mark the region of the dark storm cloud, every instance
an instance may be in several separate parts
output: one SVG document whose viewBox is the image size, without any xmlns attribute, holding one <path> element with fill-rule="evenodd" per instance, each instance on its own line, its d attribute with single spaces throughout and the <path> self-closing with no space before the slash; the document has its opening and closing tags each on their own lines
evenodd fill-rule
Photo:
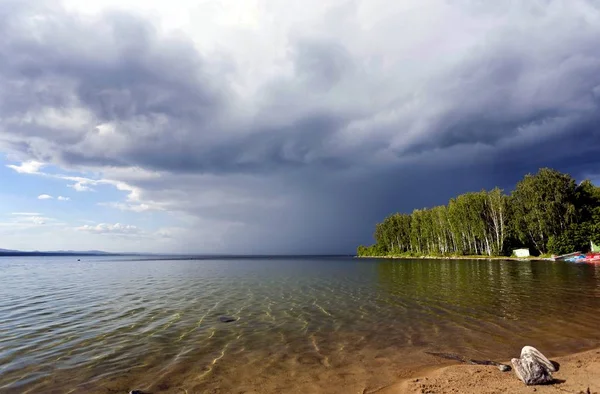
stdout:
<svg viewBox="0 0 600 394">
<path fill-rule="evenodd" d="M 548 165 L 580 177 L 600 169 L 600 102 L 600 28 L 573 10 L 548 16 L 549 11 L 523 11 L 524 21 L 507 22 L 499 10 L 468 9 L 464 14 L 499 18 L 498 28 L 489 28 L 481 37 L 471 34 L 468 49 L 449 54 L 443 50 L 444 36 L 436 38 L 442 45 L 413 52 L 424 57 L 426 64 L 401 53 L 413 36 L 368 36 L 372 44 L 390 45 L 378 54 L 340 32 L 354 29 L 362 35 L 372 34 L 353 24 L 355 8 L 347 6 L 341 30 L 328 15 L 335 38 L 318 32 L 290 38 L 287 56 L 290 72 L 264 81 L 249 100 L 235 92 L 233 78 L 246 70 L 225 54 L 201 55 L 191 41 L 181 36 L 165 36 L 145 19 L 124 13 L 105 13 L 96 18 L 72 15 L 53 2 L 3 2 L 0 9 L 0 144 L 29 158 L 98 171 L 108 167 L 139 167 L 164 173 L 161 178 L 127 180 L 141 193 L 142 199 L 194 217 L 240 224 L 227 231 L 227 250 L 264 252 L 349 252 L 357 243 L 368 242 L 375 223 L 388 213 L 439 204 L 458 193 L 499 185 L 509 190 L 524 173 Z M 380 30 L 389 32 L 401 23 L 391 20 Z M 593 14 L 598 19 L 600 13 L 587 2 L 579 1 Z M 466 7 L 471 3 L 455 2 L 452 7 Z M 452 27 L 460 32 L 460 20 Z"/>
<path fill-rule="evenodd" d="M 118 142 L 126 148 L 144 145 L 152 152 L 154 146 L 179 144 L 188 138 L 199 144 L 209 123 L 220 115 L 226 98 L 227 87 L 212 79 L 211 73 L 190 42 L 178 37 L 160 37 L 151 24 L 137 17 L 121 13 L 107 13 L 96 19 L 88 20 L 68 14 L 51 2 L 38 3 L 24 2 L 3 4 L 4 22 L 0 28 L 0 56 L 3 60 L 0 71 L 2 119 L 12 122 L 4 127 L 14 136 L 44 138 L 51 144 L 61 145 L 55 153 L 59 159 L 77 164 L 130 164 L 127 157 L 121 157 L 95 144 L 109 141 L 98 141 L 94 127 L 105 122 L 120 124 Z M 72 107 L 84 109 L 90 119 L 68 131 L 59 125 L 41 121 L 21 122 L 41 110 L 49 108 L 64 110 Z M 74 117 L 71 112 L 64 117 Z"/>
<path fill-rule="evenodd" d="M 343 166 L 345 157 L 310 157 L 313 150 L 320 149 L 324 139 L 336 132 L 344 120 L 333 114 L 309 114 L 304 118 L 290 121 L 290 123 L 280 127 L 267 126 L 263 129 L 255 130 L 243 134 L 234 139 L 215 143 L 209 146 L 199 145 L 194 140 L 186 141 L 187 145 L 175 144 L 178 146 L 153 145 L 151 153 L 148 146 L 140 146 L 132 147 L 127 156 L 134 163 L 141 163 L 149 168 L 179 172 L 209 172 L 214 174 L 279 172 L 296 169 L 308 165 L 320 166 L 333 169 Z M 164 155 L 166 147 L 172 154 Z"/>
<path fill-rule="evenodd" d="M 447 85 L 438 90 L 440 95 L 431 102 L 448 102 L 450 107 L 434 120 L 435 127 L 407 150 L 422 150 L 451 147 L 460 144 L 483 144 L 495 146 L 501 141 L 513 138 L 529 129 L 543 143 L 557 120 L 569 118 L 556 132 L 567 134 L 581 129 L 581 124 L 592 120 L 600 107 L 600 51 L 591 31 L 584 29 L 553 42 L 555 32 L 549 31 L 547 38 L 521 32 L 522 36 L 508 35 L 458 64 L 443 77 Z M 525 40 L 531 45 L 525 45 L 516 39 Z M 600 32 L 597 26 L 593 31 Z M 542 44 L 542 49 L 535 46 Z"/>
<path fill-rule="evenodd" d="M 190 42 L 178 37 L 160 37 L 151 24 L 137 17 L 121 13 L 107 13 L 93 21 L 70 15 L 54 7 L 34 9 L 43 14 L 41 21 L 32 21 L 33 13 L 27 8 L 28 2 L 23 2 L 10 12 L 10 16 L 0 28 L 3 39 L 0 48 L 3 60 L 0 70 L 6 82 L 19 82 L 25 85 L 16 92 L 24 95 L 21 110 L 31 109 L 33 104 L 57 106 L 69 104 L 72 99 L 69 95 L 74 93 L 81 102 L 96 115 L 98 122 L 129 119 L 142 115 L 190 116 L 196 121 L 207 117 L 207 113 L 218 109 L 222 86 L 211 86 L 209 82 L 210 76 Z M 35 87 L 47 87 L 40 93 Z"/>
<path fill-rule="evenodd" d="M 293 50 L 296 75 L 301 81 L 314 89 L 321 90 L 331 89 L 343 78 L 344 74 L 351 72 L 353 65 L 353 60 L 350 55 L 342 44 L 333 42 L 320 42 L 313 39 L 302 39 L 295 43 Z"/>
<path fill-rule="evenodd" d="M 340 115 L 326 111 L 305 114 L 300 118 L 291 117 L 279 125 L 264 124 L 259 118 L 237 126 L 227 124 L 221 117 L 227 118 L 229 87 L 221 70 L 207 70 L 206 62 L 186 39 L 160 37 L 151 24 L 142 19 L 122 13 L 107 13 L 91 21 L 81 19 L 54 8 L 44 9 L 48 19 L 35 24 L 33 29 L 24 28 L 33 12 L 24 5 L 13 4 L 10 17 L 0 32 L 5 38 L 0 47 L 0 53 L 6 61 L 1 65 L 3 90 L 12 92 L 2 96 L 2 115 L 5 119 L 26 118 L 29 113 L 48 107 L 62 109 L 77 106 L 87 110 L 92 118 L 88 123 L 67 132 L 57 126 L 34 122 L 18 122 L 10 124 L 11 134 L 24 138 L 35 137 L 46 139 L 52 150 L 53 159 L 67 164 L 102 166 L 121 166 L 140 165 L 157 170 L 223 173 L 278 171 L 306 164 L 321 164 L 326 167 L 339 165 L 345 158 L 311 157 L 311 152 L 346 122 Z M 299 75 L 312 86 L 331 85 L 347 65 L 347 57 L 339 45 L 300 42 L 295 55 Z M 116 123 L 116 135 L 100 137 L 93 127 L 106 122 Z M 238 135 L 229 136 L 234 126 L 239 129 Z"/>
</svg>

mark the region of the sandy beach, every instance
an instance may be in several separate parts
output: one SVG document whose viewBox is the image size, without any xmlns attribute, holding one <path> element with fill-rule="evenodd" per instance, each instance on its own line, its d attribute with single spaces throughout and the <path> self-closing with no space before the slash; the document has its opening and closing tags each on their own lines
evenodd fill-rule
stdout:
<svg viewBox="0 0 600 394">
<path fill-rule="evenodd" d="M 513 370 L 503 373 L 495 366 L 456 364 L 448 360 L 432 358 L 434 364 L 413 368 L 406 366 L 393 367 L 388 357 L 376 357 L 376 364 L 366 368 L 360 364 L 354 363 L 337 370 L 322 365 L 308 373 L 302 369 L 277 368 L 268 376 L 257 374 L 257 369 L 235 368 L 237 380 L 220 368 L 212 382 L 208 384 L 200 379 L 196 371 L 172 371 L 160 377 L 141 374 L 136 377 L 131 373 L 99 382 L 89 382 L 78 387 L 82 392 L 99 394 L 116 393 L 125 393 L 135 389 L 147 394 L 211 393 L 262 394 L 278 393 L 303 394 L 405 394 L 498 394 L 502 393 L 521 394 L 542 393 L 600 394 L 600 348 L 556 358 L 547 352 L 549 359 L 560 364 L 559 370 L 553 374 L 555 381 L 549 385 L 527 386 L 518 379 Z M 42 390 L 48 393 L 63 393 L 68 391 L 59 386 Z M 53 382 L 60 382 L 62 378 L 54 377 Z M 510 365 L 508 360 L 498 361 Z"/>
<path fill-rule="evenodd" d="M 570 393 L 575 394 L 600 393 L 600 348 L 593 350 L 562 357 L 554 357 L 550 354 L 546 354 L 551 360 L 560 363 L 560 369 L 553 374 L 555 380 L 553 384 L 541 386 L 525 386 L 516 376 L 514 371 L 506 372 L 501 372 L 494 366 L 466 365 L 462 364 L 449 366 L 425 371 L 417 377 L 408 379 L 393 385 L 371 392 L 381 394 L 420 393 L 442 394 L 451 393 L 477 394 L 508 393 Z M 510 361 L 506 360 L 502 362 L 510 365 Z"/>
</svg>

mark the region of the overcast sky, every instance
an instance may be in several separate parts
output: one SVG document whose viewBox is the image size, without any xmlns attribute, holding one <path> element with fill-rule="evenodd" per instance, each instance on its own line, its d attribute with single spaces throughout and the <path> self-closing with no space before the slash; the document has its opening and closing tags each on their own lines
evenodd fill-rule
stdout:
<svg viewBox="0 0 600 394">
<path fill-rule="evenodd" d="M 195 253 L 352 253 L 359 243 L 370 243 L 375 223 L 390 213 L 441 204 L 458 193 L 500 186 L 509 191 L 524 174 L 548 166 L 600 182 L 600 3 L 595 0 L 482 1 L 478 0 L 85 0 L 54 1 L 0 0 L 0 248 L 32 250 L 60 249 Z"/>
</svg>

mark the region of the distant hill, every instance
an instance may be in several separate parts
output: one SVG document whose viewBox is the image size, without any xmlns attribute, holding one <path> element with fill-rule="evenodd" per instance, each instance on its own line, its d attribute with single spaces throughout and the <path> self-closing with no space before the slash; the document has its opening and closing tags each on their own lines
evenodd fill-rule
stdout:
<svg viewBox="0 0 600 394">
<path fill-rule="evenodd" d="M 113 255 L 121 255 L 118 253 L 112 253 L 101 251 L 94 250 L 86 251 L 74 251 L 70 250 L 64 251 L 65 250 L 53 251 L 24 251 L 4 249 L 0 249 L 0 256 L 71 256 L 90 256 Z"/>
</svg>

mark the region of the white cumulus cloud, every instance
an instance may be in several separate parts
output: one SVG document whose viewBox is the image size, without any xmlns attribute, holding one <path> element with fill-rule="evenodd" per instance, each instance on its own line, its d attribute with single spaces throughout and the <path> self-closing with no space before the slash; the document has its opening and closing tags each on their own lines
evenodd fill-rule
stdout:
<svg viewBox="0 0 600 394">
<path fill-rule="evenodd" d="M 22 229 L 33 228 L 41 225 L 58 226 L 63 226 L 64 224 L 56 219 L 42 215 L 43 214 L 32 212 L 31 213 L 25 212 L 15 212 L 10 214 L 14 217 L 6 222 L 0 222 L 0 227 L 12 227 L 16 230 Z"/>
<path fill-rule="evenodd" d="M 47 200 L 52 199 L 54 198 L 50 195 L 46 194 L 42 194 L 38 196 L 38 199 L 41 200 Z"/>
<path fill-rule="evenodd" d="M 81 231 L 98 234 L 106 234 L 129 235 L 136 235 L 142 233 L 141 229 L 136 226 L 117 223 L 115 224 L 101 223 L 97 225 L 86 225 L 75 228 L 79 231 Z"/>
<path fill-rule="evenodd" d="M 29 219 L 32 223 L 40 225 L 46 223 L 46 218 L 38 216 L 34 216 L 27 219 Z"/>
<path fill-rule="evenodd" d="M 28 161 L 24 162 L 19 165 L 7 165 L 7 167 L 12 169 L 19 173 L 26 174 L 34 174 L 39 172 L 39 171 L 44 165 L 43 163 L 36 161 Z"/>
<path fill-rule="evenodd" d="M 82 192 L 93 191 L 92 187 L 86 186 L 84 183 L 78 182 L 77 183 L 69 185 L 67 186 L 73 188 L 74 190 L 78 192 Z"/>
<path fill-rule="evenodd" d="M 112 207 L 124 211 L 129 211 L 141 213 L 141 212 L 154 211 L 160 211 L 164 209 L 158 204 L 146 203 L 134 204 L 130 203 L 112 202 L 107 203 L 100 203 L 97 205 Z"/>
<path fill-rule="evenodd" d="M 62 201 L 70 201 L 70 198 L 69 197 L 59 196 L 58 195 L 57 200 Z"/>
</svg>

